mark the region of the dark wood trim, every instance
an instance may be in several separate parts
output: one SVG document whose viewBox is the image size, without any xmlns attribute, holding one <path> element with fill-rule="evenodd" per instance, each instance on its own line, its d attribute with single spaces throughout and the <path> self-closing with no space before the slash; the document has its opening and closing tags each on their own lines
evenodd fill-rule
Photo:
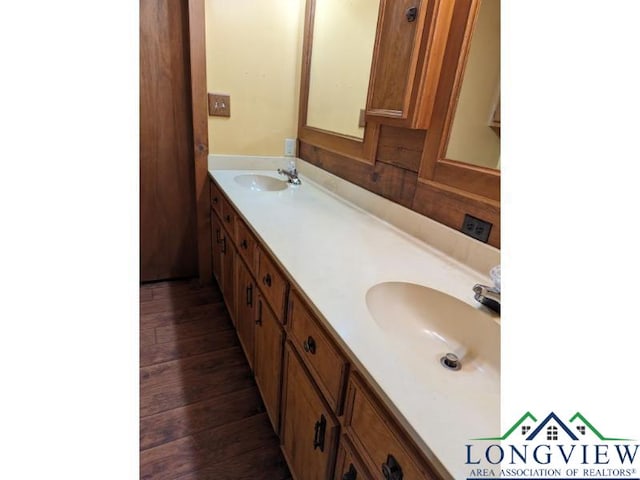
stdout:
<svg viewBox="0 0 640 480">
<path fill-rule="evenodd" d="M 483 196 L 493 200 L 500 201 L 500 171 L 496 170 L 464 163 L 452 160 L 443 159 L 438 162 L 437 171 L 434 180 L 445 185 L 447 185 Z"/>
<path fill-rule="evenodd" d="M 415 100 L 416 111 L 413 128 L 430 128 L 435 103 L 436 87 L 439 82 L 447 44 L 448 33 L 450 28 L 454 7 L 454 1 L 438 2 L 435 8 L 432 26 L 429 30 L 430 37 L 424 48 L 428 48 L 427 55 L 426 70 L 421 77 Z"/>
<path fill-rule="evenodd" d="M 196 208 L 197 226 L 198 264 L 200 283 L 208 283 L 212 282 L 211 249 L 211 241 L 209 209 L 208 154 L 208 101 L 206 75 L 205 26 L 204 0 L 189 0 L 189 48 L 191 72 L 191 89 L 193 128 Z"/>
<path fill-rule="evenodd" d="M 315 0 L 307 0 L 305 10 L 305 18 L 303 40 L 300 93 L 299 106 L 298 125 L 299 137 L 306 124 L 308 105 L 310 78 L 311 54 L 313 42 L 313 21 L 315 14 Z"/>
<path fill-rule="evenodd" d="M 307 0 L 306 4 L 301 75 L 300 96 L 298 122 L 298 136 L 300 141 L 312 145 L 324 148 L 332 152 L 339 153 L 352 160 L 371 165 L 375 163 L 375 156 L 379 132 L 379 125 L 374 121 L 367 121 L 363 140 L 358 139 L 308 126 L 306 123 L 307 119 L 309 91 L 313 38 L 313 27 L 315 12 L 315 0 Z"/>
</svg>

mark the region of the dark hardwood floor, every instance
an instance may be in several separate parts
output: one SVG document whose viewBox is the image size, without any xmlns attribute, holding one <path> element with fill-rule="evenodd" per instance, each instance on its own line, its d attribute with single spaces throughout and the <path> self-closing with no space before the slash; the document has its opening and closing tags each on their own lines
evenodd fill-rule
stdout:
<svg viewBox="0 0 640 480">
<path fill-rule="evenodd" d="M 199 287 L 196 281 L 171 281 L 140 286 L 140 478 L 147 480 L 222 480 L 259 479 L 272 480 L 289 479 L 290 475 L 280 451 L 278 439 L 272 429 L 230 319 L 217 286 Z"/>
</svg>

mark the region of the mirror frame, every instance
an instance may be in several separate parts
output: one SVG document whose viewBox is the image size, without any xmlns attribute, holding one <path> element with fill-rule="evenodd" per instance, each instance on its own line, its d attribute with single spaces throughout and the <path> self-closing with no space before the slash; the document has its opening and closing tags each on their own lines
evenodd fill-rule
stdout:
<svg viewBox="0 0 640 480">
<path fill-rule="evenodd" d="M 501 171 L 446 158 L 446 151 L 459 97 L 474 29 L 482 0 L 457 0 L 455 5 L 442 66 L 441 76 L 436 94 L 433 119 L 425 141 L 420 167 L 418 181 L 433 187 L 450 187 L 458 194 L 468 197 L 472 196 L 493 208 L 499 208 Z"/>
<path fill-rule="evenodd" d="M 303 46 L 298 124 L 298 137 L 300 141 L 370 165 L 375 164 L 375 157 L 380 127 L 379 123 L 367 120 L 364 130 L 364 137 L 361 142 L 352 137 L 306 125 L 307 118 L 313 36 L 316 0 L 307 0 L 305 8 L 305 18 Z"/>
</svg>

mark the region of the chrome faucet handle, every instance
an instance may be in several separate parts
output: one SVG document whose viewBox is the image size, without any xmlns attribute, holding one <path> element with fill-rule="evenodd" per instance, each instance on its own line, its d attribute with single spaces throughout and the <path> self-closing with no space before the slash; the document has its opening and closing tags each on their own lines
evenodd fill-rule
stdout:
<svg viewBox="0 0 640 480">
<path fill-rule="evenodd" d="M 497 288 L 479 284 L 475 284 L 473 288 L 474 296 L 475 300 L 490 309 L 499 314 L 500 314 L 500 310 L 501 302 L 500 300 L 501 296 L 500 292 Z"/>
<path fill-rule="evenodd" d="M 297 173 L 297 169 L 295 168 L 295 164 L 291 163 L 288 170 L 280 168 L 277 169 L 277 173 L 288 177 L 288 183 L 295 185 L 300 185 L 301 183 Z"/>
</svg>

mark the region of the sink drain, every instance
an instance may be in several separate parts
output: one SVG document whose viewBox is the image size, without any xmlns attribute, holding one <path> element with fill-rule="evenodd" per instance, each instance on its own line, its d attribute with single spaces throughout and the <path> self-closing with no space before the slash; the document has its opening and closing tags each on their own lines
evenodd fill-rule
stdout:
<svg viewBox="0 0 640 480">
<path fill-rule="evenodd" d="M 456 371 L 461 369 L 461 364 L 459 359 L 457 355 L 453 353 L 448 353 L 443 356 L 440 360 L 441 365 L 447 369 Z"/>
</svg>

